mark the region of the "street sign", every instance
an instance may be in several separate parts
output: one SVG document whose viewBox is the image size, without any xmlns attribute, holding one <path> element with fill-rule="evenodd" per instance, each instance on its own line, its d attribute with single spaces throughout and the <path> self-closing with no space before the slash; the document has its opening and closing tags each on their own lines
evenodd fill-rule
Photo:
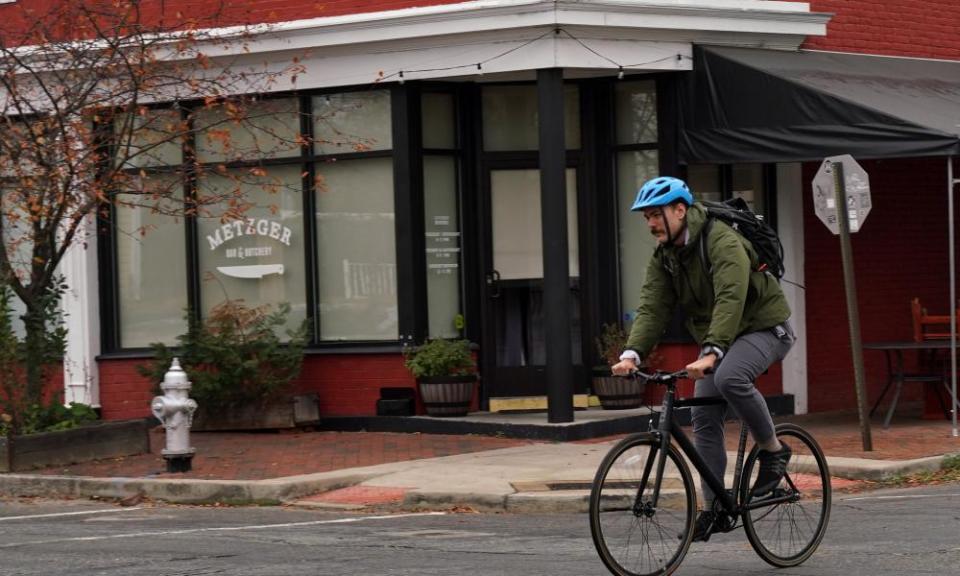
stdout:
<svg viewBox="0 0 960 576">
<path fill-rule="evenodd" d="M 858 231 L 864 222 L 871 206 L 868 175 L 849 154 L 825 158 L 812 183 L 815 213 L 840 240 L 841 253 L 854 374 L 854 381 L 864 451 L 872 451 L 872 443 L 869 417 L 866 407 L 866 391 L 856 285 L 855 281 L 852 246 L 850 238 L 851 233 Z"/>
<path fill-rule="evenodd" d="M 834 164 L 838 163 L 843 166 L 844 184 L 846 195 L 846 206 L 848 213 L 850 232 L 856 233 L 863 224 L 871 208 L 869 178 L 865 170 L 849 154 L 825 158 L 812 182 L 813 198 L 815 213 L 834 235 L 840 235 L 840 226 L 837 213 Z"/>
</svg>

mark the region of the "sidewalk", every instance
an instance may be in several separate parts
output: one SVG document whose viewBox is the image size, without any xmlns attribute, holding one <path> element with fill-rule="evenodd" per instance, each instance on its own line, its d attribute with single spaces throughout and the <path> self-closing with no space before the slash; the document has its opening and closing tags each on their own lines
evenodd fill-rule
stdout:
<svg viewBox="0 0 960 576">
<path fill-rule="evenodd" d="M 128 498 L 138 500 L 142 497 L 181 503 L 218 502 L 229 504 L 286 503 L 336 509 L 392 506 L 407 508 L 454 508 L 524 512 L 585 510 L 590 482 L 603 455 L 622 435 L 572 442 L 553 442 L 472 435 L 353 432 L 196 433 L 190 439 L 197 452 L 191 473 L 167 474 L 160 452 L 165 438 L 161 427 L 150 431 L 152 453 L 17 474 L 0 474 L 0 494 L 11 496 Z M 839 478 L 834 485 L 841 489 L 869 480 L 939 468 L 943 455 L 960 453 L 960 438 L 954 438 L 949 421 L 921 420 L 904 407 L 885 431 L 876 420 L 872 426 L 873 452 L 863 453 L 857 414 L 820 414 L 777 418 L 798 423 L 813 433 L 827 454 L 832 473 Z M 734 451 L 739 425 L 732 423 L 728 431 L 728 446 Z"/>
</svg>

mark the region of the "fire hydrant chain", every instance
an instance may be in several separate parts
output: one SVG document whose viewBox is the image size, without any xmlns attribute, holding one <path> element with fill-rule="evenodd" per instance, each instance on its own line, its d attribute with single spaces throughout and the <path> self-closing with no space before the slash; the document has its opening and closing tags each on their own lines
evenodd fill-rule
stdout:
<svg viewBox="0 0 960 576">
<path fill-rule="evenodd" d="M 181 367 L 178 359 L 174 358 L 170 368 L 166 373 L 160 386 L 165 395 L 154 397 L 151 403 L 151 411 L 166 429 L 166 443 L 161 455 L 167 460 L 167 472 L 187 472 L 191 470 L 191 463 L 196 449 L 190 446 L 190 430 L 197 403 L 188 397 L 191 383 Z"/>
</svg>

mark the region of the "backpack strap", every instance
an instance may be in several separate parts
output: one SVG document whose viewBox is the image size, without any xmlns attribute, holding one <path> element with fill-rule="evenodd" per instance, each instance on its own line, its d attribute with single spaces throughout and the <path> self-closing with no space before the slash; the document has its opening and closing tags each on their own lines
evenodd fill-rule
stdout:
<svg viewBox="0 0 960 576">
<path fill-rule="evenodd" d="M 704 269 L 704 271 L 708 276 L 712 275 L 712 265 L 709 260 L 707 245 L 708 236 L 712 227 L 714 219 L 708 214 L 704 225 L 700 233 L 699 250 L 700 248 L 701 263 Z"/>
</svg>

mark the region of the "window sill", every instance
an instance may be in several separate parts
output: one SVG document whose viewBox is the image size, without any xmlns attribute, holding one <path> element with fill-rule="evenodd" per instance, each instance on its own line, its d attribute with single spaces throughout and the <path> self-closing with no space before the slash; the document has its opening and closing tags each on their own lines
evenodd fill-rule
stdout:
<svg viewBox="0 0 960 576">
<path fill-rule="evenodd" d="M 349 354 L 402 354 L 402 346 L 396 341 L 380 343 L 326 343 L 305 348 L 304 356 Z M 149 349 L 129 349 L 102 353 L 95 358 L 99 360 L 146 359 L 153 358 L 153 352 Z"/>
</svg>

